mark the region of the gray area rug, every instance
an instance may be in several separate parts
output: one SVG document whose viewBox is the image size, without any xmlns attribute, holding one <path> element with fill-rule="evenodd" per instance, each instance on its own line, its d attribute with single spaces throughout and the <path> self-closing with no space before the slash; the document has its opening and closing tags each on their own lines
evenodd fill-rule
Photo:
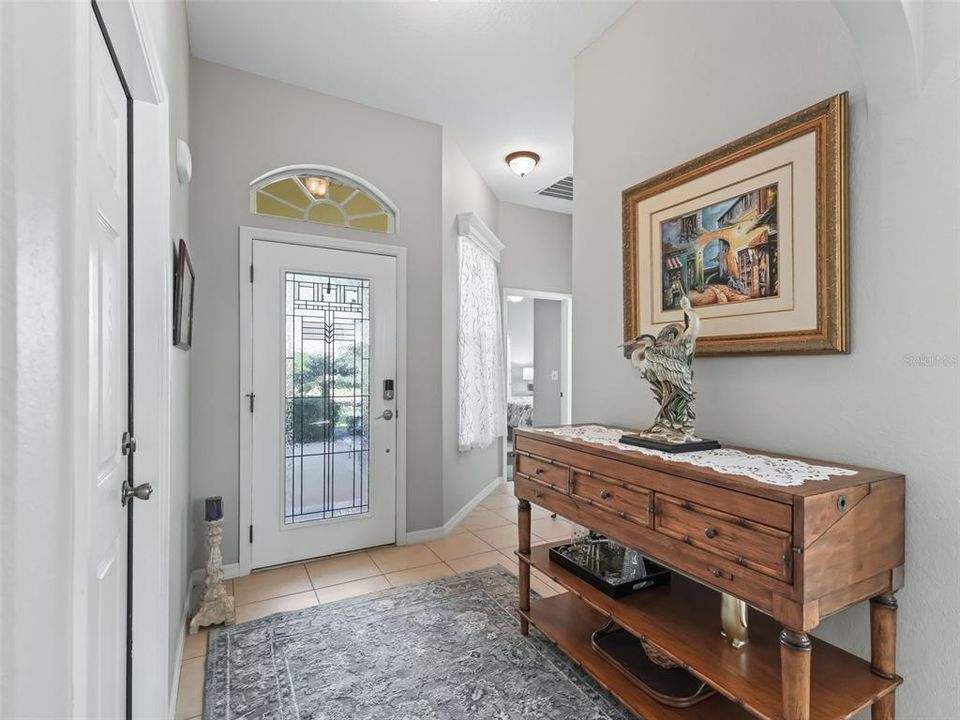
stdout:
<svg viewBox="0 0 960 720">
<path fill-rule="evenodd" d="M 203 719 L 208 720 L 537 720 L 631 720 L 633 716 L 533 628 L 528 638 L 520 635 L 516 615 L 517 579 L 502 567 L 496 566 L 467 574 L 391 590 L 298 611 L 282 613 L 211 633 L 207 658 Z"/>
</svg>

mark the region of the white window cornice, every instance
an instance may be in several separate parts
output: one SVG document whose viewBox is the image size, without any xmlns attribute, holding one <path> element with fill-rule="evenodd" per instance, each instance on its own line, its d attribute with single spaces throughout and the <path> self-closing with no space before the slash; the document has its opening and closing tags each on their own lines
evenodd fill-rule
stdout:
<svg viewBox="0 0 960 720">
<path fill-rule="evenodd" d="M 483 221 L 479 216 L 472 212 L 459 214 L 457 218 L 458 235 L 473 240 L 499 263 L 501 251 L 504 249 L 504 245 L 495 234 Z"/>
</svg>

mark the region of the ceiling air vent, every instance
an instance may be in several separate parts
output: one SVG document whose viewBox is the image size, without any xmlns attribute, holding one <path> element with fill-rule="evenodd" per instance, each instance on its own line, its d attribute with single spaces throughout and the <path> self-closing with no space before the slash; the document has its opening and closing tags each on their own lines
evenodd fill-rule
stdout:
<svg viewBox="0 0 960 720">
<path fill-rule="evenodd" d="M 572 201 L 573 197 L 573 175 L 562 178 L 551 185 L 539 191 L 538 194 L 545 196 Z"/>
</svg>

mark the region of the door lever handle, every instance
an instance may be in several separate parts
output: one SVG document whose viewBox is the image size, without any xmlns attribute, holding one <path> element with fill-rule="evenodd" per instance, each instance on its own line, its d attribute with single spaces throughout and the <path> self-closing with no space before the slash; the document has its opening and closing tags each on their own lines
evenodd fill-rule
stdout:
<svg viewBox="0 0 960 720">
<path fill-rule="evenodd" d="M 392 420 L 394 416 L 394 412 L 390 409 L 385 409 L 382 414 L 373 419 L 377 419 Z"/>
</svg>

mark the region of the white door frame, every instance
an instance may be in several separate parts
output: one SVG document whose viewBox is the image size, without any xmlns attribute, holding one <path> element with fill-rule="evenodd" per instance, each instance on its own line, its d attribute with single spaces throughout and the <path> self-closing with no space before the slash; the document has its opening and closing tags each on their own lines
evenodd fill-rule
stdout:
<svg viewBox="0 0 960 720">
<path fill-rule="evenodd" d="M 134 2 L 101 2 L 99 8 L 134 100 L 134 260 L 134 368 L 135 424 L 139 441 L 136 466 L 137 482 L 151 482 L 155 490 L 150 502 L 139 502 L 135 508 L 133 600 L 134 624 L 134 666 L 133 683 L 134 717 L 173 716 L 178 671 L 169 668 L 170 639 L 179 629 L 170 622 L 170 409 L 171 375 L 170 352 L 170 292 L 168 279 L 172 274 L 172 259 L 169 251 L 170 221 L 169 106 L 167 88 L 154 42 Z M 82 712 L 88 687 L 86 666 L 88 643 L 84 603 L 87 583 L 86 545 L 90 526 L 88 456 L 83 447 L 89 394 L 87 389 L 90 319 L 85 302 L 75 302 L 72 364 L 73 396 L 76 412 L 74 444 L 75 448 L 73 574 L 74 621 L 72 650 L 74 714 Z M 88 239 L 78 211 L 73 270 L 74 296 L 79 300 L 89 295 Z M 76 4 L 78 59 L 87 51 L 89 3 Z M 88 93 L 87 65 L 77 62 L 78 111 Z M 76 180 L 78 204 L 89 194 L 89 182 L 80 168 Z"/>
<path fill-rule="evenodd" d="M 502 292 L 503 344 L 505 351 L 504 367 L 506 388 L 510 388 L 510 360 L 507 354 L 508 344 L 508 320 L 510 303 L 507 296 L 521 296 L 525 298 L 557 300 L 561 302 L 561 324 L 563 328 L 561 335 L 561 366 L 560 370 L 563 381 L 562 389 L 564 394 L 561 404 L 561 424 L 571 423 L 572 413 L 572 294 L 523 288 L 503 287 Z M 502 454 L 501 477 L 507 478 L 507 444 L 505 435 Z"/>
<path fill-rule="evenodd" d="M 253 425 L 247 396 L 252 390 L 252 285 L 250 281 L 253 241 L 257 240 L 322 248 L 391 256 L 396 259 L 397 285 L 397 305 L 396 350 L 397 354 L 396 413 L 396 545 L 406 544 L 407 487 L 406 466 L 407 331 L 406 248 L 385 244 L 247 226 L 239 226 L 239 266 L 240 382 L 238 390 L 238 406 L 240 417 L 240 435 L 239 520 L 240 526 L 239 575 L 250 574 L 252 567 L 252 549 L 246 530 L 252 523 L 252 469 Z"/>
</svg>

